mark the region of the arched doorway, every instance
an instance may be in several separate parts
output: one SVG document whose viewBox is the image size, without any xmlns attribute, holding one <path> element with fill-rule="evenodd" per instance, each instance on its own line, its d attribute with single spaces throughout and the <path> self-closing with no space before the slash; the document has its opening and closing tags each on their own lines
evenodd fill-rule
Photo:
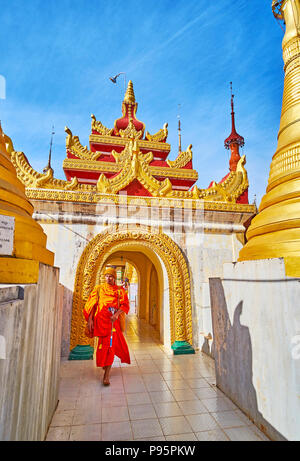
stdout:
<svg viewBox="0 0 300 461">
<path fill-rule="evenodd" d="M 100 282 L 101 271 L 107 261 L 119 252 L 128 252 L 136 255 L 140 253 L 149 258 L 157 273 L 157 277 L 160 281 L 160 318 L 159 327 L 162 334 L 162 342 L 167 345 L 171 344 L 175 354 L 184 353 L 194 353 L 193 347 L 191 295 L 189 273 L 186 261 L 179 247 L 170 237 L 147 226 L 125 225 L 118 225 L 96 236 L 86 247 L 80 259 L 77 269 L 74 290 L 71 329 L 71 349 L 78 345 L 92 345 L 91 341 L 84 334 L 85 324 L 82 313 L 83 306 L 87 299 L 93 287 Z M 153 271 L 151 280 L 151 272 L 149 282 L 155 284 L 155 276 Z M 150 318 L 149 302 L 147 316 Z"/>
<path fill-rule="evenodd" d="M 107 257 L 103 266 L 113 266 L 117 269 L 117 273 L 123 273 L 123 280 L 125 272 L 128 267 L 132 268 L 136 279 L 134 284 L 129 284 L 128 294 L 131 304 L 131 308 L 130 312 L 153 327 L 158 332 L 158 336 L 162 343 L 164 343 L 163 320 L 163 273 L 161 269 L 161 265 L 159 260 L 154 253 L 152 256 L 152 260 L 144 253 L 140 251 L 135 251 L 134 245 L 126 247 L 126 251 L 119 250 Z M 98 271 L 96 279 L 98 284 L 101 276 Z M 132 286 L 133 296 L 130 296 Z"/>
</svg>

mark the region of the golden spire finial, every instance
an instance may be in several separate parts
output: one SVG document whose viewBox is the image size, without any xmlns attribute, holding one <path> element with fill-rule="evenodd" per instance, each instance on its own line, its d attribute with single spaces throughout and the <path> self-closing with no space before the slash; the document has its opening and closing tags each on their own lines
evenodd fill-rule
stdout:
<svg viewBox="0 0 300 461">
<path fill-rule="evenodd" d="M 50 148 L 49 152 L 48 163 L 47 165 L 43 170 L 44 175 L 46 173 L 47 173 L 48 170 L 52 170 L 53 171 L 51 167 L 51 157 L 52 151 L 53 135 L 55 134 L 54 130 L 54 126 L 52 126 L 52 131 L 51 135 Z"/>
<path fill-rule="evenodd" d="M 178 104 L 178 134 L 179 143 L 178 146 L 178 153 L 180 154 L 182 150 L 181 143 L 181 127 L 180 112 L 181 104 Z"/>
<path fill-rule="evenodd" d="M 135 104 L 135 97 L 133 88 L 133 84 L 131 80 L 128 83 L 128 84 L 124 99 L 124 103 L 128 103 Z"/>
</svg>

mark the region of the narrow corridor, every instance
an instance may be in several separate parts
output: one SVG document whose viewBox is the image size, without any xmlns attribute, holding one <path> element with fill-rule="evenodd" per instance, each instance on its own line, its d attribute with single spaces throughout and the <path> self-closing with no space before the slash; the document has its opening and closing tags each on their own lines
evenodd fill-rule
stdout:
<svg viewBox="0 0 300 461">
<path fill-rule="evenodd" d="M 67 361 L 61 363 L 61 379 L 58 406 L 51 423 L 46 440 L 113 441 L 150 440 L 155 441 L 260 441 L 269 439 L 215 386 L 214 361 L 200 351 L 193 355 L 176 356 L 165 351 L 163 345 L 159 342 L 157 332 L 145 322 L 137 320 L 136 316 L 132 315 L 127 318 L 126 336 L 131 354 L 132 365 L 123 365 L 116 359 L 111 372 L 111 384 L 108 388 L 102 385 L 103 370 L 95 367 L 94 361 Z"/>
</svg>

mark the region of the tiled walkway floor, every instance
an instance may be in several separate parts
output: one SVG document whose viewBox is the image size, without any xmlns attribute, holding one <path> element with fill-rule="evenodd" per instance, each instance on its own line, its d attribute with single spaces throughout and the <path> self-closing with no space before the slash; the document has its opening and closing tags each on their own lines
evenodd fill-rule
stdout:
<svg viewBox="0 0 300 461">
<path fill-rule="evenodd" d="M 111 374 L 111 384 L 108 388 L 102 385 L 103 370 L 95 367 L 94 361 L 72 361 L 62 362 L 59 403 L 51 423 L 46 440 L 95 440 L 118 441 L 140 440 L 215 441 L 256 441 L 269 440 L 250 421 L 215 385 L 214 361 L 199 351 L 195 355 L 175 356 L 166 352 L 159 342 L 153 329 L 142 321 L 138 321 L 134 315 L 127 318 L 127 329 L 126 334 L 132 361 L 131 365 L 121 365 L 118 360 L 114 363 Z"/>
</svg>

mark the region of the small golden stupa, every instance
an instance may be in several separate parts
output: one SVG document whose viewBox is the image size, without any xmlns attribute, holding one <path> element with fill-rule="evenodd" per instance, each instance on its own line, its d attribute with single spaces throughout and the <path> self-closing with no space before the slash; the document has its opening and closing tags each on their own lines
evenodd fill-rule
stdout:
<svg viewBox="0 0 300 461">
<path fill-rule="evenodd" d="M 281 118 L 278 136 L 278 146 L 272 160 L 266 193 L 262 199 L 258 214 L 252 221 L 247 233 L 248 243 L 241 249 L 238 261 L 284 257 L 287 275 L 294 276 L 300 276 L 300 0 L 273 0 L 273 8 L 275 17 L 284 21 L 286 29 L 282 44 L 285 76 Z"/>
<path fill-rule="evenodd" d="M 38 281 L 39 267 L 39 262 L 52 266 L 54 262 L 54 254 L 46 249 L 46 242 L 47 238 L 41 226 L 32 218 L 33 210 L 33 206 L 28 200 L 25 195 L 25 187 L 17 177 L 16 171 L 10 159 L 10 155 L 13 150 L 13 145 L 11 139 L 4 133 L 0 124 L 0 215 L 14 218 L 13 250 L 11 255 L 0 255 L 0 283 L 35 283 Z"/>
</svg>

